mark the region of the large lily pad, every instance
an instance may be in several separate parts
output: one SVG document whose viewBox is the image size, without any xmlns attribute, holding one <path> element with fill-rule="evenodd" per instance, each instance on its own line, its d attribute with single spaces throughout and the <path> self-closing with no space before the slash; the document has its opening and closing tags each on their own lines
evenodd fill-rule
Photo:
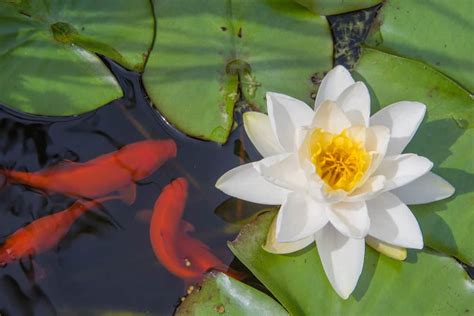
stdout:
<svg viewBox="0 0 474 316">
<path fill-rule="evenodd" d="M 472 16 L 474 9 L 474 2 L 470 0 L 460 0 L 456 1 L 442 0 L 417 1 L 409 0 L 387 0 L 379 14 L 378 23 L 374 24 L 373 34 L 369 40 L 370 45 L 387 52 L 425 62 L 456 80 L 472 93 L 474 89 L 474 58 L 473 60 L 474 43 L 472 39 L 472 31 L 474 27 L 474 20 Z"/>
<path fill-rule="evenodd" d="M 149 0 L 130 1 L 124 0 L 117 1 L 69 0 L 65 1 L 55 0 L 42 1 L 34 0 L 0 2 L 0 87 L 0 103 L 21 111 L 34 114 L 62 116 L 87 112 L 121 96 L 122 92 L 115 78 L 95 53 L 101 54 L 111 58 L 128 68 L 139 71 L 143 70 L 144 64 L 153 39 L 154 21 Z"/>
<path fill-rule="evenodd" d="M 381 2 L 383 0 L 319 0 L 293 0 L 306 7 L 313 12 L 324 16 L 338 14 L 358 10 L 370 7 L 375 5 Z"/>
<path fill-rule="evenodd" d="M 285 93 L 310 102 L 315 89 L 310 79 L 314 73 L 329 69 L 332 64 L 332 39 L 326 19 L 312 14 L 291 0 L 266 1 L 262 0 L 251 1 L 241 0 L 228 1 L 216 0 L 189 0 L 185 1 L 155 1 L 157 37 L 144 74 L 144 85 L 154 104 L 169 121 L 184 132 L 195 137 L 225 143 L 233 124 L 233 108 L 239 98 L 240 89 L 250 105 L 265 109 L 264 93 L 269 90 Z"/>
<path fill-rule="evenodd" d="M 434 203 L 410 207 L 414 212 L 422 228 L 425 244 L 439 251 L 456 257 L 470 265 L 474 265 L 474 251 L 472 235 L 472 227 L 474 227 L 474 214 L 471 207 L 474 200 L 474 166 L 472 159 L 474 132 L 474 101 L 467 91 L 436 70 L 422 63 L 366 48 L 355 70 L 371 89 L 373 113 L 379 108 L 401 100 L 415 100 L 427 104 L 427 116 L 405 152 L 412 152 L 425 156 L 434 162 L 434 172 L 442 176 L 455 187 L 456 193 L 452 198 Z"/>
<path fill-rule="evenodd" d="M 232 251 L 272 293 L 286 308 L 293 315 L 374 315 L 459 315 L 471 312 L 474 297 L 473 284 L 461 266 L 453 259 L 427 250 L 420 252 L 410 252 L 406 262 L 394 260 L 379 254 L 368 246 L 366 249 L 364 269 L 354 293 L 346 300 L 341 299 L 331 287 L 324 273 L 316 248 L 312 245 L 296 253 L 287 255 L 277 255 L 268 253 L 261 248 L 276 211 L 264 213 L 254 222 L 245 227 L 237 239 L 229 245 Z"/>
<path fill-rule="evenodd" d="M 245 284 L 233 279 L 222 273 L 210 273 L 200 287 L 187 296 L 177 309 L 175 315 L 190 315 L 201 316 L 220 315 L 262 315 L 275 316 L 288 314 L 280 304 L 265 294 Z"/>
</svg>

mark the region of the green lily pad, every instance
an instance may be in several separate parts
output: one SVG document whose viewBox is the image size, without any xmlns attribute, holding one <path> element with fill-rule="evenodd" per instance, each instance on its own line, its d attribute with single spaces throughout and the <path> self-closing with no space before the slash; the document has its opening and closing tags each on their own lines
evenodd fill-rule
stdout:
<svg viewBox="0 0 474 316">
<path fill-rule="evenodd" d="M 288 94 L 310 102 L 315 89 L 310 79 L 314 73 L 329 69 L 332 64 L 332 38 L 326 19 L 312 14 L 291 0 L 266 1 L 262 0 L 250 1 L 190 0 L 184 5 L 179 1 L 155 1 L 157 37 L 143 77 L 146 90 L 159 111 L 175 126 L 189 135 L 203 139 L 224 143 L 233 125 L 233 110 L 241 91 L 248 104 L 257 108 L 265 109 L 264 93 L 270 90 Z"/>
<path fill-rule="evenodd" d="M 277 212 L 273 211 L 261 215 L 253 223 L 246 226 L 236 240 L 228 244 L 232 251 L 272 293 L 292 315 L 312 315 L 316 313 L 322 315 L 459 315 L 471 312 L 474 296 L 473 283 L 459 264 L 453 259 L 427 250 L 420 252 L 410 252 L 406 261 L 397 261 L 379 254 L 366 246 L 364 269 L 354 293 L 346 300 L 341 299 L 332 288 L 326 277 L 314 244 L 296 253 L 285 255 L 277 255 L 268 253 L 262 249 L 271 221 Z"/>
<path fill-rule="evenodd" d="M 372 114 L 381 107 L 401 100 L 414 100 L 427 104 L 427 113 L 424 121 L 405 152 L 413 152 L 427 157 L 434 162 L 433 171 L 440 175 L 454 186 L 456 190 L 455 195 L 449 199 L 424 205 L 410 206 L 419 221 L 426 245 L 439 251 L 456 257 L 470 265 L 474 265 L 474 249 L 472 241 L 472 227 L 474 227 L 474 215 L 470 208 L 474 200 L 474 166 L 472 159 L 474 132 L 474 101 L 468 92 L 436 70 L 422 63 L 388 54 L 372 49 L 365 49 L 355 71 L 368 84 L 372 98 Z"/>
<path fill-rule="evenodd" d="M 78 114 L 93 110 L 104 104 L 122 96 L 122 92 L 114 76 L 95 53 L 104 55 L 133 70 L 142 70 L 153 39 L 153 26 L 154 22 L 150 2 L 146 0 L 132 1 L 96 1 L 88 0 L 81 1 L 37 0 L 0 2 L 0 70 L 0 103 L 27 113 L 44 115 L 63 116 Z"/>
<path fill-rule="evenodd" d="M 378 20 L 374 25 L 371 36 L 368 41 L 369 45 L 381 50 L 401 56 L 422 61 L 439 70 L 457 81 L 472 93 L 474 89 L 474 61 L 472 57 L 474 49 L 474 43 L 472 39 L 472 31 L 474 27 L 474 20 L 472 16 L 474 5 L 472 0 L 449 1 L 443 0 L 417 1 L 409 0 L 388 0 L 381 9 Z"/>
<path fill-rule="evenodd" d="M 195 290 L 189 295 L 185 299 L 177 309 L 175 315 L 193 315 L 197 316 L 201 315 L 205 316 L 212 315 L 272 315 L 289 315 L 280 304 L 265 294 L 245 284 L 233 279 L 222 273 L 212 272 L 206 278 L 199 289 Z"/>
<path fill-rule="evenodd" d="M 362 9 L 370 7 L 375 5 L 381 2 L 383 0 L 293 0 L 307 8 L 313 12 L 324 16 L 331 15 L 339 14 Z"/>
</svg>

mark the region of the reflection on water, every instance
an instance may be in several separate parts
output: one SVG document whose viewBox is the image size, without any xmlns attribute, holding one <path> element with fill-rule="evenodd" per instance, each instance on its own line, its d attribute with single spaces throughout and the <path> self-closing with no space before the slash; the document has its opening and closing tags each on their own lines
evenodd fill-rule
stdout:
<svg viewBox="0 0 474 316">
<path fill-rule="evenodd" d="M 125 145 L 149 138 L 158 139 L 172 138 L 176 141 L 178 150 L 177 158 L 167 161 L 158 171 L 138 182 L 136 201 L 130 206 L 118 200 L 106 201 L 101 208 L 94 208 L 78 218 L 64 238 L 50 251 L 13 262 L 0 269 L 0 315 L 103 315 L 107 312 L 131 311 L 141 314 L 169 315 L 186 290 L 184 282 L 170 274 L 157 260 L 150 245 L 149 232 L 150 211 L 163 187 L 178 177 L 185 177 L 189 183 L 189 197 L 183 218 L 195 227 L 194 236 L 210 246 L 215 254 L 227 264 L 234 259 L 224 243 L 235 236 L 224 231 L 225 222 L 214 214 L 214 209 L 226 199 L 225 195 L 213 187 L 216 179 L 227 170 L 249 159 L 254 160 L 259 157 L 247 139 L 238 140 L 242 135 L 240 128 L 233 133 L 227 145 L 223 146 L 187 138 L 174 130 L 150 106 L 144 95 L 138 76 L 112 64 L 111 68 L 117 76 L 125 92 L 125 97 L 109 104 L 95 112 L 73 118 L 53 120 L 22 116 L 5 109 L 0 110 L 0 166 L 8 170 L 38 171 L 66 160 L 84 162 L 117 150 Z M 77 199 L 59 194 L 50 194 L 17 184 L 7 184 L 0 191 L 0 242 L 4 242 L 10 234 L 39 218 L 68 209 Z"/>
</svg>

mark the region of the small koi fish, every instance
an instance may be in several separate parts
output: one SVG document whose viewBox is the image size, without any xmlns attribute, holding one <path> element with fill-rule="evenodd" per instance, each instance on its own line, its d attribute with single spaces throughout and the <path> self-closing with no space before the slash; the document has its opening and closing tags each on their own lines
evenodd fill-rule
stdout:
<svg viewBox="0 0 474 316">
<path fill-rule="evenodd" d="M 10 183 L 19 183 L 45 191 L 63 194 L 74 197 L 92 199 L 104 196 L 114 191 L 135 190 L 135 182 L 140 180 L 150 175 L 164 164 L 167 160 L 176 156 L 177 149 L 176 144 L 171 138 L 166 140 L 146 140 L 127 145 L 115 152 L 103 155 L 83 163 L 78 163 L 67 161 L 63 162 L 58 165 L 36 172 L 27 172 L 11 170 L 3 170 L 4 175 Z"/>
<path fill-rule="evenodd" d="M 192 225 L 185 221 L 181 220 L 184 210 L 188 194 L 188 184 L 185 178 L 178 178 L 165 187 L 155 203 L 150 228 L 150 238 L 153 250 L 156 256 L 169 272 L 185 280 L 198 280 L 210 269 L 226 270 L 226 266 L 222 261 L 212 254 L 208 246 L 202 242 L 188 235 L 193 229 Z"/>
<path fill-rule="evenodd" d="M 61 241 L 77 218 L 90 209 L 104 202 L 115 199 L 124 199 L 128 201 L 129 197 L 113 196 L 85 202 L 77 201 L 68 208 L 60 212 L 42 217 L 34 221 L 10 235 L 0 248 L 0 266 L 3 266 L 11 262 L 47 251 L 53 248 Z"/>
</svg>

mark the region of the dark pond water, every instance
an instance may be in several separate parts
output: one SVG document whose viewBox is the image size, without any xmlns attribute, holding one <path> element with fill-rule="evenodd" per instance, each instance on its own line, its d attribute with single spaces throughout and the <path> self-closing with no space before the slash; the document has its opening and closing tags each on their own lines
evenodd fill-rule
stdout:
<svg viewBox="0 0 474 316">
<path fill-rule="evenodd" d="M 138 75 L 127 71 L 114 64 L 109 64 L 125 92 L 125 97 L 101 108 L 96 112 L 62 120 L 41 119 L 17 114 L 2 107 L 0 111 L 0 166 L 9 169 L 36 171 L 66 159 L 83 162 L 117 149 L 127 144 L 149 138 L 157 139 L 174 138 L 178 147 L 178 157 L 168 162 L 154 174 L 138 183 L 137 200 L 131 207 L 119 201 L 106 202 L 103 208 L 86 213 L 76 221 L 67 235 L 56 248 L 32 258 L 12 263 L 0 270 L 0 315 L 104 315 L 105 311 L 114 314 L 127 311 L 155 315 L 170 315 L 186 290 L 183 281 L 171 275 L 156 259 L 149 242 L 149 222 L 146 218 L 162 188 L 176 177 L 183 176 L 190 181 L 190 192 L 184 218 L 196 227 L 194 236 L 211 246 L 214 253 L 227 264 L 234 259 L 225 242 L 234 238 L 234 234 L 224 233 L 226 223 L 213 212 L 227 197 L 213 186 L 220 174 L 244 161 L 237 155 L 244 147 L 251 160 L 259 158 L 240 128 L 236 129 L 225 146 L 193 139 L 182 135 L 167 124 L 146 99 Z M 48 195 L 24 186 L 11 184 L 0 190 L 0 242 L 19 228 L 43 216 L 57 212 L 70 206 L 76 200 L 60 195 Z"/>
</svg>

